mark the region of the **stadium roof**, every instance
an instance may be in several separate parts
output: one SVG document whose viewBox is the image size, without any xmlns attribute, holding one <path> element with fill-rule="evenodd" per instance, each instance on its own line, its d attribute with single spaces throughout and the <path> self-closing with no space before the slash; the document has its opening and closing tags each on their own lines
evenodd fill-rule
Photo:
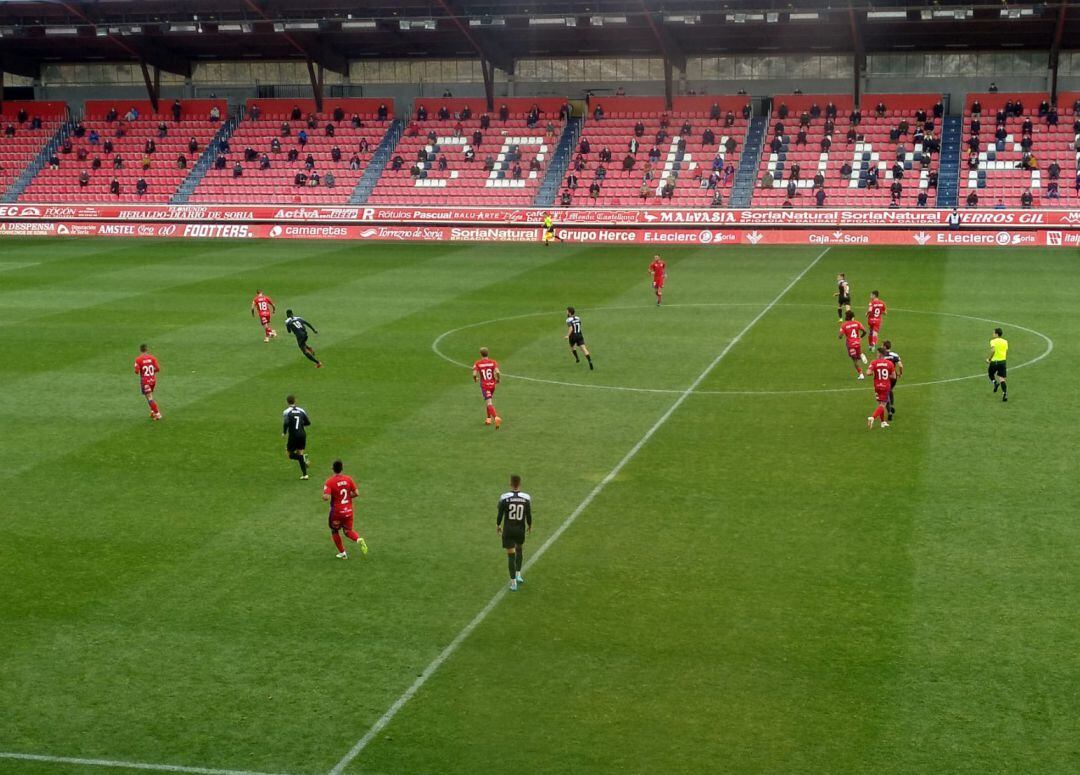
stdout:
<svg viewBox="0 0 1080 775">
<path fill-rule="evenodd" d="M 172 72 L 189 74 L 191 61 L 250 59 L 304 59 L 343 73 L 349 60 L 371 58 L 480 57 L 509 72 L 517 58 L 581 56 L 662 56 L 682 67 L 686 56 L 757 52 L 767 53 L 1016 48 L 1051 50 L 1055 41 L 1080 39 L 1080 8 L 1069 8 L 1064 1 L 1017 5 L 988 0 L 952 5 L 856 0 L 838 4 L 808 0 L 558 0 L 539 2 L 524 0 L 98 0 L 56 0 L 48 3 L 13 0 L 0 4 L 0 63 L 6 71 L 33 76 L 47 62 L 139 61 Z"/>
</svg>

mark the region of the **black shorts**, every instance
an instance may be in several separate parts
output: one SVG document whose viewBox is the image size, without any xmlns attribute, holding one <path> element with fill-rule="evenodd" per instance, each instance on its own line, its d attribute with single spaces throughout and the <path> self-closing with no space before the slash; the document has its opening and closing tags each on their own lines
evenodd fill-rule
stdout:
<svg viewBox="0 0 1080 775">
<path fill-rule="evenodd" d="M 303 351 L 307 346 L 308 335 L 304 334 L 303 336 L 296 336 L 296 340 L 299 348 Z"/>
<path fill-rule="evenodd" d="M 504 549 L 508 549 L 513 548 L 519 545 L 523 545 L 525 541 L 525 534 L 524 530 L 508 530 L 504 529 L 502 536 L 502 545 Z"/>
<path fill-rule="evenodd" d="M 306 435 L 300 436 L 289 435 L 288 437 L 286 446 L 287 452 L 291 453 L 306 449 Z"/>
<path fill-rule="evenodd" d="M 585 341 L 582 333 L 571 333 L 568 338 L 570 347 L 578 347 L 585 346 Z"/>
<path fill-rule="evenodd" d="M 838 297 L 838 306 L 845 306 L 850 305 L 851 301 L 850 297 Z"/>
<path fill-rule="evenodd" d="M 1007 375 L 1006 361 L 991 361 L 988 368 L 988 375 L 990 379 L 994 379 L 996 375 L 999 376 L 1003 379 L 1005 379 Z"/>
</svg>

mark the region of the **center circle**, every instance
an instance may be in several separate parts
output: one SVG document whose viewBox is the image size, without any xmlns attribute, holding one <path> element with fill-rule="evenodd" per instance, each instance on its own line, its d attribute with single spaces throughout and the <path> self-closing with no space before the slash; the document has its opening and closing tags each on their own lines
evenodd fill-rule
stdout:
<svg viewBox="0 0 1080 775">
<path fill-rule="evenodd" d="M 945 312 L 891 308 L 889 313 L 897 313 L 934 316 L 989 324 L 1025 332 L 1042 340 L 1046 346 L 1042 352 L 1030 359 L 1014 366 L 1010 364 L 1011 371 L 1033 365 L 1049 356 L 1053 352 L 1054 342 L 1049 336 L 1029 327 L 988 318 Z M 565 313 L 561 311 L 543 311 L 495 318 L 471 323 L 444 331 L 435 338 L 431 345 L 433 352 L 443 360 L 460 367 L 471 369 L 472 364 L 461 361 L 445 353 L 442 348 L 444 340 L 461 332 L 494 324 L 540 317 L 559 319 Z M 655 388 L 580 382 L 538 377 L 503 371 L 502 376 L 510 379 L 568 387 L 624 392 L 681 395 L 689 391 L 677 388 Z M 828 393 L 859 392 L 867 389 L 863 383 L 857 386 L 774 390 L 764 389 L 719 390 L 696 389 L 688 392 L 695 395 L 798 395 Z M 914 382 L 904 382 L 905 390 L 910 388 L 953 383 L 986 377 L 985 371 L 973 374 Z M 703 303 L 664 304 L 664 308 L 719 308 L 762 307 L 757 303 Z M 643 312 L 652 306 L 628 305 L 591 308 L 588 314 L 625 311 Z M 796 308 L 801 307 L 821 309 L 823 305 L 788 303 L 774 305 L 781 308 Z"/>
</svg>

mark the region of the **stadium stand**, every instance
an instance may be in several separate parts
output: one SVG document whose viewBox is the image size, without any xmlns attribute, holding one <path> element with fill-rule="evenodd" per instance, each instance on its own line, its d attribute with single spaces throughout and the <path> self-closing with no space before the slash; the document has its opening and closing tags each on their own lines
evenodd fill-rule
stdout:
<svg viewBox="0 0 1080 775">
<path fill-rule="evenodd" d="M 249 99 L 244 117 L 228 139 L 230 151 L 219 154 L 189 198 L 191 203 L 247 203 L 251 202 L 331 204 L 347 202 L 393 119 L 393 99 L 325 99 L 322 113 L 316 112 L 314 100 L 268 99 Z"/>
<path fill-rule="evenodd" d="M 850 95 L 782 95 L 774 97 L 770 126 L 766 133 L 753 205 L 767 207 L 790 206 L 873 207 L 931 207 L 935 204 L 940 150 L 941 94 L 869 94 L 862 97 L 860 110 L 856 112 Z"/>
<path fill-rule="evenodd" d="M 3 139 L 0 143 L 0 194 L 7 191 L 31 164 L 47 142 L 53 137 L 66 119 L 68 106 L 62 102 L 16 101 L 4 101 L 0 106 L 0 129 Z"/>
<path fill-rule="evenodd" d="M 552 154 L 565 128 L 565 119 L 560 114 L 567 101 L 562 98 L 508 98 L 496 99 L 495 111 L 486 117 L 482 98 L 417 99 L 403 136 L 394 150 L 377 184 L 367 201 L 373 204 L 490 205 L 530 205 L 537 194 Z"/>
<path fill-rule="evenodd" d="M 1074 207 L 1080 204 L 1080 128 L 1080 92 L 1064 92 L 1059 95 L 1058 107 L 1051 106 L 1048 93 L 975 93 L 967 95 L 963 117 L 963 143 L 960 150 L 960 205 L 971 207 Z"/>
<path fill-rule="evenodd" d="M 85 118 L 72 124 L 67 138 L 54 159 L 35 177 L 19 199 L 26 201 L 53 202 L 103 202 L 116 201 L 167 202 L 187 175 L 190 167 L 226 119 L 227 106 L 225 100 L 181 100 L 179 114 L 173 114 L 171 105 L 161 104 L 168 112 L 154 114 L 150 101 L 88 100 L 85 107 Z M 146 192 L 138 193 L 139 180 L 146 180 Z M 210 120 L 214 107 L 220 113 L 218 121 Z M 176 163 L 182 154 L 187 161 L 183 169 Z M 193 139 L 197 148 L 194 153 L 188 148 Z M 115 179 L 119 193 L 109 187 Z M 147 144 L 152 141 L 153 149 L 148 152 Z M 95 159 L 100 160 L 100 166 L 95 168 Z M 121 166 L 115 166 L 119 156 Z"/>
<path fill-rule="evenodd" d="M 671 111 L 666 110 L 663 97 L 594 97 L 562 188 L 564 202 L 568 192 L 573 206 L 637 207 L 642 205 L 684 207 L 725 206 L 728 202 L 747 132 L 750 110 L 746 96 L 675 96 Z"/>
</svg>

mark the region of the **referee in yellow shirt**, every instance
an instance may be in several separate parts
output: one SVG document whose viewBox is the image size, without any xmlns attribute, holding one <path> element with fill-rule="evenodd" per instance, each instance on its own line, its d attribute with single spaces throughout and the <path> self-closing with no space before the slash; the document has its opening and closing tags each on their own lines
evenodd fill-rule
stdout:
<svg viewBox="0 0 1080 775">
<path fill-rule="evenodd" d="M 993 386 L 993 390 L 996 394 L 1000 386 L 1002 393 L 1002 401 L 1007 401 L 1007 389 L 1006 378 L 1007 374 L 1006 359 L 1008 348 L 1008 341 L 1003 338 L 1002 328 L 994 328 L 995 337 L 990 340 L 991 351 L 987 360 L 988 366 L 988 376 Z"/>
</svg>

